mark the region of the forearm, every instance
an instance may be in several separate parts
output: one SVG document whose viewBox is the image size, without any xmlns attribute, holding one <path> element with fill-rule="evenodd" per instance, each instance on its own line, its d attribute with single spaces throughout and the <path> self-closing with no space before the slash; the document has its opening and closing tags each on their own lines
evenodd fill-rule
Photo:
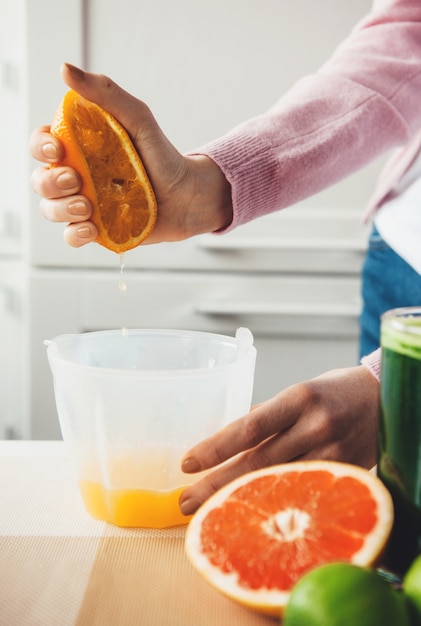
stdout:
<svg viewBox="0 0 421 626">
<path fill-rule="evenodd" d="M 223 137 L 203 147 L 198 152 L 207 155 L 217 163 L 232 187 L 233 216 L 232 227 L 261 215 L 289 206 L 327 187 L 362 167 L 390 148 L 405 143 L 421 125 L 421 109 L 418 104 L 421 88 L 421 3 L 408 0 L 395 0 L 387 10 L 373 14 L 358 26 L 317 74 L 307 77 L 300 81 L 268 112 L 241 125 Z"/>
</svg>

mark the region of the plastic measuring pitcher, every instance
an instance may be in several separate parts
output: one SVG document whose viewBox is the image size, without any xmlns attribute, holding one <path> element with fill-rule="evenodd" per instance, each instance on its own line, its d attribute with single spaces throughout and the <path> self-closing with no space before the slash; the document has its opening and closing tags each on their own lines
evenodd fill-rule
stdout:
<svg viewBox="0 0 421 626">
<path fill-rule="evenodd" d="M 86 509 L 94 517 L 120 526 L 160 528 L 185 523 L 189 520 L 179 512 L 178 499 L 182 490 L 201 476 L 183 474 L 180 468 L 181 458 L 188 449 L 226 424 L 248 412 L 252 396 L 256 353 L 251 332 L 241 327 L 234 337 L 195 331 L 169 330 L 118 330 L 59 336 L 46 342 L 48 358 L 53 377 L 57 410 L 63 438 L 76 467 L 78 483 Z"/>
</svg>

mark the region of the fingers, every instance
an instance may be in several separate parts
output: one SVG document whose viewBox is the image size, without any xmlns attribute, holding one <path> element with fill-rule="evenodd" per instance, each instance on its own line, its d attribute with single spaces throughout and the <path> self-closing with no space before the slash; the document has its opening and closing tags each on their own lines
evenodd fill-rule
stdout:
<svg viewBox="0 0 421 626">
<path fill-rule="evenodd" d="M 50 134 L 48 126 L 44 126 L 34 130 L 30 136 L 29 149 L 31 156 L 35 159 L 39 161 L 51 164 L 59 162 L 63 156 L 63 148 L 61 143 L 57 138 Z"/>
<path fill-rule="evenodd" d="M 270 401 L 262 404 L 249 414 L 195 447 L 186 456 L 183 466 L 186 472 L 194 472 L 222 461 L 232 453 L 232 458 L 184 491 L 180 498 L 180 510 L 187 515 L 191 514 L 215 491 L 231 480 L 244 473 L 275 464 L 301 459 L 325 459 L 348 462 L 370 468 L 376 460 L 379 390 L 379 383 L 363 365 L 351 368 L 329 372 L 310 381 L 287 388 Z M 240 427 L 248 422 L 243 434 Z M 257 445 L 247 447 L 247 442 L 253 442 Z M 228 441 L 232 435 L 237 441 Z"/>
<path fill-rule="evenodd" d="M 86 197 L 78 194 L 81 184 L 80 179 L 76 171 L 67 167 L 61 167 L 47 168 L 41 167 L 34 170 L 31 177 L 32 189 L 41 196 L 40 205 L 40 212 L 46 219 L 52 222 L 68 223 L 64 231 L 64 239 L 69 246 L 77 248 L 95 241 L 98 234 L 97 228 L 89 219 L 92 213 L 92 206 Z M 34 134 L 34 141 L 31 148 L 34 154 L 39 154 L 39 139 L 42 134 L 37 130 Z M 44 133 L 48 141 L 51 136 Z"/>
<path fill-rule="evenodd" d="M 226 483 L 243 474 L 276 463 L 286 462 L 305 453 L 307 438 L 300 436 L 301 427 L 297 427 L 300 411 L 294 402 L 289 402 L 289 395 L 278 394 L 275 398 L 254 407 L 250 413 L 228 425 L 213 436 L 201 442 L 189 451 L 182 462 L 182 470 L 187 473 L 194 473 L 224 463 L 181 494 L 179 504 L 181 512 L 185 515 L 191 515 L 211 495 Z M 229 458 L 233 459 L 225 463 Z"/>
<path fill-rule="evenodd" d="M 91 215 L 91 205 L 85 196 L 75 195 L 74 196 L 56 199 L 42 198 L 40 202 L 40 210 L 43 217 L 53 222 L 82 222 L 89 219 Z"/>
<path fill-rule="evenodd" d="M 303 431 L 301 423 L 297 422 L 294 426 L 272 436 L 253 448 L 249 449 L 210 473 L 190 487 L 182 492 L 179 502 L 181 512 L 185 515 L 191 515 L 215 492 L 230 481 L 246 473 L 276 464 L 283 463 L 306 457 L 315 443 L 314 439 Z"/>
<path fill-rule="evenodd" d="M 268 438 L 289 428 L 299 418 L 300 408 L 294 403 L 289 402 L 290 395 L 279 394 L 272 399 L 253 408 L 250 413 L 226 426 L 211 437 L 199 443 L 186 454 L 182 462 L 182 470 L 187 473 L 194 473 L 215 466 L 241 452 L 253 448 Z"/>
<path fill-rule="evenodd" d="M 254 447 L 247 450 L 208 474 L 181 494 L 179 504 L 181 512 L 185 515 L 191 515 L 214 493 L 223 486 L 237 477 L 249 472 L 273 465 L 297 460 L 317 458 L 326 458 L 337 459 L 337 452 L 334 445 L 330 446 L 325 446 L 326 431 L 325 422 L 316 420 L 313 425 L 304 420 L 297 419 L 293 425 L 270 436 Z"/>
<path fill-rule="evenodd" d="M 91 221 L 85 221 L 81 223 L 70 223 L 65 229 L 64 234 L 64 238 L 67 244 L 73 247 L 77 248 L 95 241 L 98 234 L 97 229 Z"/>
<path fill-rule="evenodd" d="M 32 172 L 31 179 L 31 184 L 34 191 L 43 197 L 49 199 L 54 199 L 69 196 L 80 192 L 81 182 L 80 177 L 76 171 L 69 167 L 59 167 L 49 168 L 39 167 Z"/>
<path fill-rule="evenodd" d="M 51 222 L 69 222 L 64 232 L 64 238 L 67 244 L 73 247 L 77 248 L 92 242 L 96 240 L 98 233 L 96 226 L 89 220 L 91 213 L 91 205 L 85 196 L 75 195 L 68 198 L 54 199 L 42 198 L 40 202 L 40 210 L 42 215 Z"/>
<path fill-rule="evenodd" d="M 288 462 L 310 454 L 312 449 L 319 449 L 320 439 L 324 438 L 325 429 L 321 420 L 315 420 L 311 418 L 316 401 L 311 385 L 299 384 L 288 388 L 270 400 L 254 408 L 250 413 L 229 425 L 205 441 L 201 442 L 187 453 L 182 465 L 183 471 L 190 473 L 210 468 L 233 457 L 231 461 L 225 463 L 185 490 L 180 497 L 179 504 L 183 514 L 190 515 L 211 495 L 226 483 L 247 472 L 278 463 Z M 307 415 L 307 419 L 303 419 L 303 415 Z"/>
</svg>

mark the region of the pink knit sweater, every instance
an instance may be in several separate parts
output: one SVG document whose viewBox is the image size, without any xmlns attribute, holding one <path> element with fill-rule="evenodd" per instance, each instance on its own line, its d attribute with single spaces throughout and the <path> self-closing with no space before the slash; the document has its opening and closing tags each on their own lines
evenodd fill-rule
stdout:
<svg viewBox="0 0 421 626">
<path fill-rule="evenodd" d="M 364 166 L 391 147 L 406 147 L 393 162 L 375 194 L 370 209 L 376 210 L 419 149 L 421 141 L 421 24 L 421 0 L 376 0 L 371 13 L 358 24 L 319 71 L 298 81 L 269 111 L 240 125 L 221 138 L 206 145 L 196 152 L 211 157 L 224 172 L 232 187 L 233 220 L 228 230 L 255 218 L 291 205 L 325 188 Z M 380 357 L 375 352 L 365 363 L 378 376 Z"/>
</svg>

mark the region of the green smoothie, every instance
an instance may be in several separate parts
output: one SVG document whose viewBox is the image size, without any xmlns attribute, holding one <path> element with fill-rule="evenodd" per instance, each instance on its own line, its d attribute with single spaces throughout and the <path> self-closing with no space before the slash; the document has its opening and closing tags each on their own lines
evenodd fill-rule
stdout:
<svg viewBox="0 0 421 626">
<path fill-rule="evenodd" d="M 391 310 L 383 316 L 381 330 L 382 360 L 379 447 L 378 474 L 392 494 L 395 508 L 395 522 L 388 553 L 389 565 L 400 573 L 404 572 L 421 549 L 421 308 Z"/>
</svg>

